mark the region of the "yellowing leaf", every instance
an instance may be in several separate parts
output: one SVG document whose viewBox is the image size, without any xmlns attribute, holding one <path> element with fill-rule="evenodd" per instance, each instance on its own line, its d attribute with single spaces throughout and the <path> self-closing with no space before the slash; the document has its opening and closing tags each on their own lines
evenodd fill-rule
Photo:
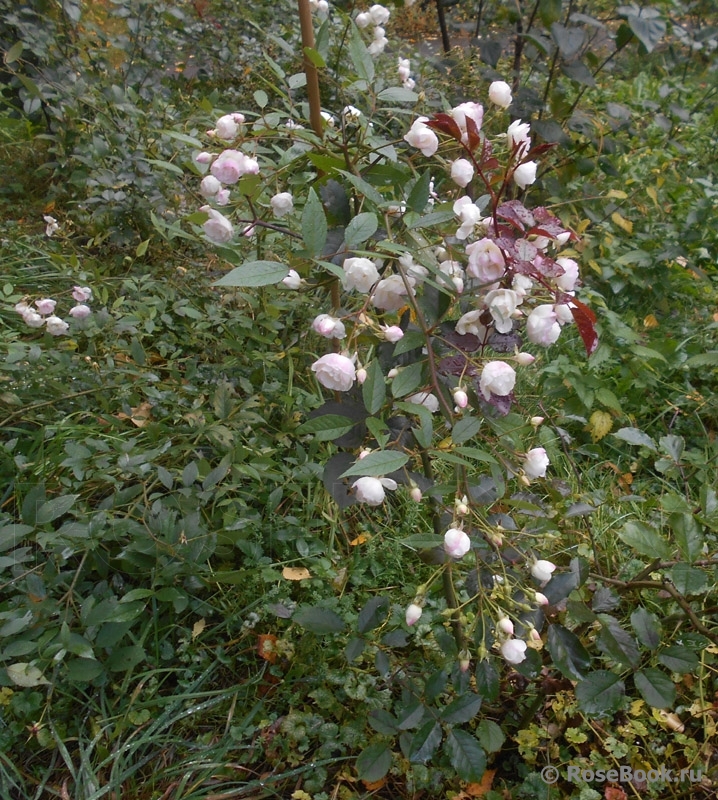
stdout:
<svg viewBox="0 0 718 800">
<path fill-rule="evenodd" d="M 607 435 L 611 431 L 613 423 L 612 417 L 606 412 L 598 410 L 591 415 L 589 422 L 588 429 L 591 434 L 592 440 L 594 443 L 599 441 Z"/>
<path fill-rule="evenodd" d="M 368 541 L 370 537 L 366 534 L 362 533 L 354 539 L 349 542 L 349 546 L 358 546 L 363 544 Z"/>
<path fill-rule="evenodd" d="M 206 626 L 206 622 L 204 618 L 200 618 L 202 619 L 197 620 L 193 625 L 191 637 L 193 641 L 194 640 L 201 635 L 204 630 Z"/>
<path fill-rule="evenodd" d="M 628 220 L 616 211 L 610 216 L 613 223 L 629 234 L 632 234 L 633 230 L 633 225 L 632 221 Z"/>
<path fill-rule="evenodd" d="M 308 569 L 295 567 L 284 567 L 282 574 L 283 578 L 292 581 L 299 581 L 308 579 L 311 577 Z"/>
<path fill-rule="evenodd" d="M 491 790 L 494 777 L 496 770 L 486 770 L 483 775 L 481 782 L 477 783 L 468 783 L 465 788 L 465 792 L 470 797 L 482 797 Z"/>
<path fill-rule="evenodd" d="M 29 688 L 49 684 L 49 682 L 38 668 L 28 663 L 15 663 L 6 667 L 7 674 L 14 683 L 19 686 Z"/>
<path fill-rule="evenodd" d="M 648 329 L 652 329 L 658 327 L 659 323 L 656 317 L 652 314 L 648 314 L 643 321 L 644 328 Z"/>
<path fill-rule="evenodd" d="M 120 412 L 115 415 L 117 419 L 128 419 L 137 427 L 144 427 L 151 418 L 151 404 L 148 402 L 144 402 L 135 408 L 131 408 L 131 415 L 128 415 L 123 412 Z"/>
<path fill-rule="evenodd" d="M 608 198 L 625 200 L 628 196 L 627 193 L 621 190 L 611 189 L 606 196 Z"/>
<path fill-rule="evenodd" d="M 646 192 L 656 205 L 658 205 L 657 194 L 655 188 L 651 187 L 647 187 Z"/>
<path fill-rule="evenodd" d="M 602 270 L 601 266 L 594 260 L 592 259 L 588 261 L 589 266 L 599 275 L 602 275 Z"/>
</svg>

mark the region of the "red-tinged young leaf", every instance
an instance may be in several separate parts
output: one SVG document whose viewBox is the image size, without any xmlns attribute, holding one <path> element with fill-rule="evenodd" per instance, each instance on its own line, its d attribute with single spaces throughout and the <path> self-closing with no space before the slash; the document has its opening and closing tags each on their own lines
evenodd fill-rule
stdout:
<svg viewBox="0 0 718 800">
<path fill-rule="evenodd" d="M 478 127 L 473 119 L 467 115 L 466 118 L 466 123 L 468 143 L 468 147 L 471 152 L 473 152 L 481 142 L 481 139 Z"/>
<path fill-rule="evenodd" d="M 565 270 L 553 258 L 542 256 L 534 262 L 536 272 L 545 277 L 558 277 L 564 274 Z M 570 297 L 571 301 L 573 301 L 573 297 Z"/>
<path fill-rule="evenodd" d="M 495 158 L 491 158 L 487 159 L 481 163 L 482 170 L 493 170 L 497 169 L 500 165 L 499 161 Z"/>
<path fill-rule="evenodd" d="M 557 143 L 544 143 L 533 146 L 526 157 L 529 158 L 533 158 L 540 155 L 553 148 L 557 146 Z"/>
<path fill-rule="evenodd" d="M 571 312 L 585 346 L 587 354 L 589 356 L 596 351 L 599 342 L 595 327 L 596 317 L 594 312 L 579 300 L 573 297 L 571 308 Z"/>
<path fill-rule="evenodd" d="M 429 127 L 442 132 L 450 136 L 460 142 L 463 134 L 456 121 L 449 115 L 445 113 L 437 113 L 425 124 Z"/>
<path fill-rule="evenodd" d="M 508 221 L 520 230 L 523 231 L 535 225 L 535 220 L 531 212 L 518 200 L 513 200 L 501 204 L 497 210 L 497 216 Z"/>
<path fill-rule="evenodd" d="M 525 239 L 522 238 L 515 241 L 514 249 L 515 257 L 522 261 L 533 262 L 539 252 L 537 247 L 532 243 Z"/>
</svg>

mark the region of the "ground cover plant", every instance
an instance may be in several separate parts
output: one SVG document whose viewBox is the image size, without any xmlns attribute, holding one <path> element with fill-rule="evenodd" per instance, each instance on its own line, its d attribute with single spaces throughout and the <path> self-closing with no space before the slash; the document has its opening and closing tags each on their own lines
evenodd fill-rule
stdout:
<svg viewBox="0 0 718 800">
<path fill-rule="evenodd" d="M 4 158 L 40 169 L 39 185 L 18 169 L 3 190 L 2 518 L 0 522 L 0 797 L 501 797 L 592 798 L 711 796 L 715 785 L 716 665 L 716 304 L 715 173 L 715 34 L 699 8 L 538 5 L 527 20 L 485 7 L 482 30 L 500 44 L 424 58 L 396 33 L 412 17 L 429 30 L 436 9 L 390 7 L 286 1 L 284 17 L 211 3 L 66 3 L 62 9 L 2 7 Z M 464 3 L 445 11 L 450 24 L 480 11 Z"/>
</svg>

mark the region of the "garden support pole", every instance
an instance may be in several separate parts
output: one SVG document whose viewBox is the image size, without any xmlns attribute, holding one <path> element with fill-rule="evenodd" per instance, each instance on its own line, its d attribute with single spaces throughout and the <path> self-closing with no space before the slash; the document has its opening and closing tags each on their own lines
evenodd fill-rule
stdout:
<svg viewBox="0 0 718 800">
<path fill-rule="evenodd" d="M 312 16 L 308 0 L 298 0 L 298 8 L 300 23 L 302 44 L 304 56 L 303 60 L 306 79 L 310 113 L 310 122 L 313 130 L 319 137 L 323 137 L 323 121 L 321 115 L 321 104 L 317 69 L 315 65 L 307 55 L 307 49 L 314 49 L 315 43 Z"/>
<path fill-rule="evenodd" d="M 443 0 L 436 0 L 436 5 L 439 24 L 441 33 L 443 50 L 446 54 L 451 50 L 451 46 L 446 21 Z"/>
</svg>

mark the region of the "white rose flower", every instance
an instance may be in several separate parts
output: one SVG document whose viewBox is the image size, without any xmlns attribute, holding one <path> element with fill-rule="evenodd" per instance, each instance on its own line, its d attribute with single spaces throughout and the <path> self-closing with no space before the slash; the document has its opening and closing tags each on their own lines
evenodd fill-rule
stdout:
<svg viewBox="0 0 718 800">
<path fill-rule="evenodd" d="M 515 148 L 515 156 L 517 160 L 527 153 L 531 146 L 530 127 L 530 123 L 522 123 L 519 119 L 510 124 L 507 130 L 507 137 L 509 149 L 513 153 Z"/>
<path fill-rule="evenodd" d="M 489 310 L 494 321 L 494 328 L 500 333 L 510 333 L 513 327 L 513 317 L 519 304 L 523 301 L 516 292 L 510 289 L 499 289 L 488 292 L 484 301 Z"/>
<path fill-rule="evenodd" d="M 345 338 L 346 334 L 345 326 L 342 321 L 327 314 L 321 314 L 316 317 L 312 324 L 313 330 L 325 338 L 335 338 L 340 339 Z"/>
<path fill-rule="evenodd" d="M 489 99 L 496 105 L 503 109 L 508 108 L 512 101 L 512 95 L 510 86 L 505 81 L 493 81 L 489 87 Z"/>
<path fill-rule="evenodd" d="M 552 305 L 547 304 L 538 306 L 532 310 L 527 319 L 526 328 L 526 333 L 528 338 L 532 343 L 544 346 L 548 346 L 554 343 L 559 338 L 561 330 L 560 326 L 557 320 L 557 316 Z"/>
<path fill-rule="evenodd" d="M 571 310 L 572 304 L 556 304 L 554 307 L 555 314 L 560 325 L 570 324 L 575 321 Z"/>
<path fill-rule="evenodd" d="M 70 316 L 77 319 L 84 319 L 91 315 L 91 309 L 87 305 L 83 304 L 78 304 L 69 310 Z"/>
<path fill-rule="evenodd" d="M 536 181 L 538 163 L 534 161 L 528 161 L 530 162 L 525 162 L 516 167 L 513 173 L 513 180 L 522 190 Z"/>
<path fill-rule="evenodd" d="M 466 187 L 472 180 L 474 173 L 473 165 L 467 159 L 459 158 L 452 162 L 451 167 L 451 178 L 460 187 Z"/>
<path fill-rule="evenodd" d="M 403 137 L 408 144 L 420 150 L 424 156 L 430 157 L 436 153 L 439 145 L 439 141 L 437 136 L 432 129 L 425 124 L 428 119 L 427 117 L 419 117 L 413 123 L 410 129 Z"/>
<path fill-rule="evenodd" d="M 507 363 L 500 361 L 487 362 L 483 369 L 480 378 L 480 388 L 483 395 L 486 400 L 490 400 L 491 395 L 504 396 L 509 395 L 515 386 L 516 374 L 514 369 Z"/>
<path fill-rule="evenodd" d="M 293 198 L 290 192 L 282 192 L 274 195 L 270 200 L 270 204 L 276 217 L 280 218 L 290 213 L 293 209 Z"/>
<path fill-rule="evenodd" d="M 501 644 L 500 649 L 502 657 L 510 664 L 515 665 L 522 663 L 526 657 L 525 653 L 528 645 L 522 640 L 518 639 L 508 639 Z"/>
<path fill-rule="evenodd" d="M 285 286 L 290 289 L 295 290 L 299 289 L 303 281 L 295 269 L 290 269 L 288 275 L 281 281 Z"/>
<path fill-rule="evenodd" d="M 45 315 L 49 315 L 53 313 L 57 303 L 55 300 L 48 298 L 43 298 L 35 301 L 35 305 L 39 314 Z"/>
<path fill-rule="evenodd" d="M 533 287 L 533 281 L 528 275 L 516 274 L 512 281 L 512 288 L 522 299 L 528 295 Z"/>
<path fill-rule="evenodd" d="M 381 26 L 385 24 L 390 19 L 390 10 L 387 8 L 379 4 L 374 4 L 369 10 L 369 15 L 373 24 Z"/>
<path fill-rule="evenodd" d="M 406 302 L 407 288 L 401 276 L 399 275 L 391 275 L 387 278 L 383 279 L 378 282 L 372 295 L 371 302 L 377 308 L 387 311 L 395 311 L 402 307 Z M 407 278 L 409 284 L 413 289 L 413 279 Z"/>
<path fill-rule="evenodd" d="M 250 157 L 238 150 L 227 149 L 222 152 L 212 164 L 210 168 L 210 173 L 222 183 L 229 185 L 236 183 L 241 177 L 247 174 L 258 174 L 259 170 L 258 162 L 254 158 Z"/>
<path fill-rule="evenodd" d="M 371 506 L 376 506 L 381 505 L 385 498 L 385 488 L 392 490 L 397 488 L 396 482 L 387 478 L 363 477 L 355 481 L 352 488 L 358 501 Z"/>
<path fill-rule="evenodd" d="M 60 226 L 55 218 L 49 215 L 44 215 L 43 219 L 46 224 L 45 233 L 46 237 L 52 237 L 54 233 L 58 231 Z"/>
<path fill-rule="evenodd" d="M 481 309 L 468 312 L 461 317 L 457 322 L 455 328 L 456 332 L 460 335 L 473 334 L 483 341 L 487 333 L 487 328 L 479 321 L 483 312 Z"/>
<path fill-rule="evenodd" d="M 404 335 L 404 331 L 399 326 L 393 325 L 395 326 L 382 326 L 382 332 L 386 341 L 391 343 L 395 343 L 402 339 Z"/>
<path fill-rule="evenodd" d="M 433 393 L 425 392 L 420 392 L 405 398 L 405 402 L 421 405 L 427 408 L 432 413 L 438 412 L 439 408 L 439 402 L 437 398 Z"/>
<path fill-rule="evenodd" d="M 46 328 L 49 333 L 54 336 L 59 336 L 65 334 L 69 328 L 69 324 L 57 316 L 53 315 L 46 318 Z"/>
<path fill-rule="evenodd" d="M 228 242 L 233 238 L 234 230 L 231 222 L 218 211 L 207 206 L 204 206 L 199 209 L 209 214 L 208 218 L 203 225 L 203 229 L 207 238 L 214 244 L 224 244 Z"/>
<path fill-rule="evenodd" d="M 543 584 L 547 583 L 551 579 L 552 575 L 556 568 L 556 565 L 549 561 L 545 560 L 536 560 L 531 567 L 531 575 Z"/>
<path fill-rule="evenodd" d="M 367 258 L 360 257 L 346 258 L 343 264 L 344 275 L 342 278 L 342 284 L 344 289 L 348 291 L 355 289 L 364 294 L 368 293 L 374 285 L 379 279 L 379 273 L 373 261 Z"/>
<path fill-rule="evenodd" d="M 473 234 L 475 228 L 482 220 L 481 212 L 469 197 L 465 196 L 456 200 L 453 205 L 454 214 L 459 217 L 461 224 L 456 233 L 456 237 L 461 240 L 464 240 Z"/>
<path fill-rule="evenodd" d="M 453 117 L 462 133 L 461 140 L 463 144 L 468 144 L 468 137 L 467 118 L 473 120 L 476 126 L 477 130 L 480 130 L 483 122 L 483 106 L 474 102 L 466 102 L 454 107 L 449 113 Z"/>
<path fill-rule="evenodd" d="M 202 180 L 200 184 L 200 193 L 203 197 L 208 198 L 214 197 L 223 188 L 221 183 L 214 175 L 206 175 Z"/>
<path fill-rule="evenodd" d="M 532 479 L 546 476 L 546 470 L 550 463 L 548 456 L 544 448 L 539 447 L 531 449 L 525 454 L 524 467 L 524 471 L 527 477 Z"/>
<path fill-rule="evenodd" d="M 239 130 L 239 125 L 245 121 L 244 116 L 238 113 L 224 115 L 217 120 L 215 128 L 212 133 L 218 138 L 223 140 L 230 141 L 237 137 Z"/>
<path fill-rule="evenodd" d="M 565 257 L 560 257 L 555 260 L 564 270 L 564 274 L 555 279 L 556 285 L 565 292 L 570 292 L 574 291 L 579 275 L 579 265 L 575 260 Z"/>
<path fill-rule="evenodd" d="M 72 295 L 73 299 L 80 303 L 90 300 L 92 297 L 92 290 L 90 287 L 86 287 L 74 286 L 73 288 Z"/>
<path fill-rule="evenodd" d="M 371 56 L 375 56 L 379 55 L 383 52 L 385 48 L 388 43 L 388 39 L 384 36 L 374 39 L 367 47 L 367 51 Z"/>
<path fill-rule="evenodd" d="M 492 239 L 483 238 L 466 246 L 466 251 L 468 258 L 468 265 L 466 269 L 467 274 L 477 279 L 483 284 L 491 284 L 503 277 L 505 270 L 505 259 L 500 249 Z"/>
<path fill-rule="evenodd" d="M 455 558 L 461 558 L 471 549 L 471 541 L 469 537 L 463 530 L 452 528 L 445 533 L 444 540 L 444 549 L 447 554 Z"/>
<path fill-rule="evenodd" d="M 359 29 L 363 29 L 367 27 L 372 24 L 372 20 L 371 15 L 367 12 L 361 12 L 355 19 L 355 23 Z"/>
<path fill-rule="evenodd" d="M 44 317 L 30 308 L 27 308 L 21 315 L 26 325 L 31 328 L 40 328 L 45 322 Z"/>
<path fill-rule="evenodd" d="M 354 363 L 350 358 L 336 353 L 330 353 L 318 359 L 311 368 L 315 373 L 319 382 L 325 387 L 331 390 L 342 391 L 348 391 L 352 388 L 356 375 Z"/>
</svg>

